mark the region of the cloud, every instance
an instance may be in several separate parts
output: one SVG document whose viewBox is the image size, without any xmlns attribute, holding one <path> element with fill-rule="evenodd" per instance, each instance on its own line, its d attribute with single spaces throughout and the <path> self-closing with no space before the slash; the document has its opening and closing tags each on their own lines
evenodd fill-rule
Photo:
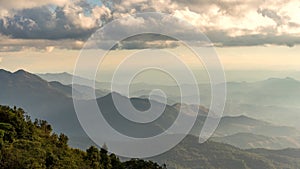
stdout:
<svg viewBox="0 0 300 169">
<path fill-rule="evenodd" d="M 213 32 L 208 32 L 208 37 L 214 42 L 216 46 L 224 47 L 233 46 L 250 46 L 271 45 L 278 45 L 292 47 L 296 45 L 296 44 L 300 44 L 300 36 L 298 35 L 287 35 L 289 34 L 283 35 L 279 35 L 269 34 L 263 35 L 261 34 L 245 35 L 233 37 L 227 35 L 226 32 L 219 32 L 211 31 Z"/>
<path fill-rule="evenodd" d="M 6 36 L 0 36 L 0 52 L 13 52 L 27 50 L 32 50 L 36 51 L 36 50 L 44 52 L 52 52 L 55 48 L 64 49 L 75 49 L 77 50 L 82 48 L 84 44 L 84 42 L 80 41 L 79 40 L 75 41 L 71 39 L 57 40 L 34 39 L 12 39 Z"/>
<path fill-rule="evenodd" d="M 34 39 L 39 42 L 43 41 L 45 45 L 36 44 L 38 49 L 52 49 L 51 47 L 57 48 L 77 48 L 81 46 L 84 40 L 97 30 L 114 19 L 127 17 L 122 23 L 115 25 L 114 29 L 107 32 L 108 39 L 113 39 L 116 34 L 127 33 L 144 27 L 148 27 L 155 30 L 159 28 L 158 23 L 147 23 L 142 17 L 128 17 L 132 14 L 143 12 L 163 12 L 171 15 L 175 18 L 167 18 L 161 22 L 172 35 L 185 35 L 187 40 L 195 40 L 195 35 L 199 34 L 203 32 L 210 38 L 213 43 L 219 46 L 242 46 L 263 45 L 270 44 L 291 46 L 299 44 L 300 30 L 300 19 L 299 10 L 300 2 L 296 0 L 278 0 L 274 1 L 268 0 L 264 1 L 258 0 L 191 0 L 187 1 L 183 0 L 166 0 L 162 1 L 152 0 L 103 0 L 103 5 L 99 6 L 94 6 L 88 3 L 84 0 L 49 0 L 41 1 L 35 0 L 26 4 L 21 0 L 18 0 L 6 3 L 0 0 L 0 33 L 13 39 L 18 39 L 19 45 L 13 45 L 12 50 L 30 46 L 23 43 L 26 38 L 31 44 L 35 44 Z M 153 37 L 143 40 L 129 39 L 116 45 L 115 49 L 130 49 L 175 47 L 179 44 L 175 40 L 165 39 L 151 39 Z M 4 45 L 1 50 L 6 50 L 10 49 L 9 45 Z M 110 42 L 101 42 L 102 45 L 108 45 Z"/>
<path fill-rule="evenodd" d="M 113 0 L 106 3 L 114 9 L 112 14 L 115 18 L 127 16 L 126 14 L 151 11 L 156 11 L 168 13 L 193 25 L 193 29 L 186 27 L 188 25 L 180 25 L 180 22 L 167 22 L 163 24 L 169 25 L 171 35 L 174 31 L 178 33 L 183 32 L 193 31 L 192 35 L 200 31 L 206 34 L 211 39 L 214 44 L 221 46 L 246 46 L 270 44 L 291 46 L 299 44 L 300 32 L 300 16 L 295 12 L 299 10 L 300 2 L 295 0 L 262 1 L 258 0 L 214 0 L 210 1 L 202 0 L 192 0 L 188 1 L 182 0 L 168 0 L 164 1 L 144 0 L 129 0 L 125 1 Z M 131 20 L 132 28 L 137 29 L 139 24 L 137 18 Z M 120 31 L 127 31 L 127 27 L 121 24 Z M 155 29 L 155 24 L 151 24 L 151 28 Z M 187 37 L 187 39 L 193 40 L 193 36 Z"/>
<path fill-rule="evenodd" d="M 110 50 L 118 50 L 125 49 L 129 50 L 144 49 L 156 49 L 173 48 L 177 47 L 180 45 L 175 41 L 165 41 L 162 40 L 158 41 L 126 41 L 118 43 Z"/>
<path fill-rule="evenodd" d="M 261 16 L 268 17 L 271 19 L 279 26 L 283 24 L 285 22 L 282 17 L 277 14 L 276 11 L 268 9 L 258 9 L 257 12 L 261 14 L 263 15 Z"/>
<path fill-rule="evenodd" d="M 54 5 L 63 6 L 65 4 L 69 3 L 69 0 L 35 0 L 15 0 L 11 1 L 1 0 L 0 3 L 0 8 L 9 10 L 10 9 L 24 9 L 38 7 L 48 5 Z"/>
<path fill-rule="evenodd" d="M 54 46 L 47 46 L 45 49 L 45 51 L 49 53 L 53 51 L 55 48 Z"/>
<path fill-rule="evenodd" d="M 0 57 L 0 64 L 2 61 L 2 57 Z"/>
<path fill-rule="evenodd" d="M 158 15 L 153 13 L 149 13 L 146 15 L 141 15 L 129 16 L 121 20 L 118 20 L 111 23 L 99 32 L 93 36 L 93 40 L 89 41 L 86 47 L 89 48 L 102 48 L 106 49 L 113 46 L 113 49 L 134 49 L 157 48 L 174 48 L 180 45 L 179 44 L 178 40 L 190 41 L 207 41 L 201 32 L 197 30 L 197 27 L 189 24 L 175 17 L 172 17 L 168 15 Z M 116 41 L 120 41 L 119 37 L 126 37 L 122 41 L 117 44 L 112 44 Z M 136 35 L 136 32 L 148 32 L 138 35 Z M 153 34 L 156 32 L 161 32 L 161 34 Z M 175 37 L 179 39 L 175 39 Z"/>
<path fill-rule="evenodd" d="M 112 49 L 129 49 L 127 50 L 136 49 L 153 49 L 153 48 L 157 49 L 170 48 L 174 48 L 180 46 L 180 42 L 177 42 L 179 41 L 175 39 L 164 35 L 160 35 L 148 33 L 146 34 L 136 35 L 123 40 L 115 45 Z"/>
<path fill-rule="evenodd" d="M 54 12 L 46 6 L 20 10 L 16 12 L 13 16 L 7 16 L 0 19 L 0 32 L 4 35 L 11 36 L 12 38 L 23 39 L 52 39 L 50 40 L 59 39 L 85 39 L 88 37 L 97 29 L 102 25 L 102 21 L 108 19 L 110 14 L 110 10 L 104 6 L 100 7 L 91 7 L 87 4 L 82 2 L 83 1 L 79 1 L 75 3 L 70 3 L 65 5 L 61 7 L 57 6 Z M 90 11 L 89 15 L 85 14 Z"/>
</svg>

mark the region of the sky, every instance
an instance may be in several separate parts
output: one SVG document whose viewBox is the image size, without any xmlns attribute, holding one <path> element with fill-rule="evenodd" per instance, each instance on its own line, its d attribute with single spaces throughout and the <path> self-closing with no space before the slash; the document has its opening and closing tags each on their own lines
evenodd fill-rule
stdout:
<svg viewBox="0 0 300 169">
<path fill-rule="evenodd" d="M 148 12 L 160 12 L 170 15 L 172 19 L 165 17 L 160 21 L 173 36 L 183 32 L 187 35 L 185 40 L 192 41 L 197 41 L 194 37 L 203 33 L 209 38 L 216 51 L 225 70 L 235 70 L 239 71 L 248 70 L 291 71 L 300 71 L 300 60 L 299 56 L 300 50 L 300 0 L 213 0 L 209 1 L 205 0 L 107 0 L 100 1 L 94 0 L 16 0 L 12 1 L 0 0 L 0 68 L 12 71 L 19 69 L 25 69 L 29 71 L 38 73 L 53 72 L 73 72 L 74 66 L 82 48 L 90 36 L 97 30 L 118 19 L 127 18 L 112 28 L 111 32 L 129 32 L 140 29 L 145 26 L 155 30 L 160 24 L 149 22 L 142 17 L 133 15 L 137 13 Z M 109 56 L 107 62 L 111 65 L 123 56 L 140 50 L 149 48 L 166 49 L 180 54 L 194 68 L 202 67 L 200 62 L 198 66 L 192 56 L 173 39 L 166 39 L 162 36 L 154 37 L 130 39 L 121 43 Z M 106 33 L 105 38 L 113 38 L 114 33 Z M 97 54 L 91 49 L 91 54 Z M 135 64 L 142 64 L 137 60 Z"/>
</svg>

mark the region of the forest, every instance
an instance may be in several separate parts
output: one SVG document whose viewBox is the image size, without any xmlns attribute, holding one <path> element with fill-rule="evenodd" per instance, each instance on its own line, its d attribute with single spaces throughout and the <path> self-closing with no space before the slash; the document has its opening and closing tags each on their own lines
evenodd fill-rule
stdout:
<svg viewBox="0 0 300 169">
<path fill-rule="evenodd" d="M 123 162 L 114 153 L 109 153 L 106 146 L 104 145 L 100 148 L 93 146 L 91 146 L 85 151 L 78 149 L 71 148 L 68 144 L 68 137 L 64 134 L 57 134 L 52 131 L 52 126 L 47 121 L 35 119 L 33 122 L 23 109 L 15 107 L 11 108 L 7 106 L 0 106 L 0 168 L 3 169 L 56 169 L 60 168 L 71 169 L 137 169 L 162 169 L 167 167 L 161 166 L 151 161 L 147 161 L 140 159 L 133 159 Z"/>
</svg>

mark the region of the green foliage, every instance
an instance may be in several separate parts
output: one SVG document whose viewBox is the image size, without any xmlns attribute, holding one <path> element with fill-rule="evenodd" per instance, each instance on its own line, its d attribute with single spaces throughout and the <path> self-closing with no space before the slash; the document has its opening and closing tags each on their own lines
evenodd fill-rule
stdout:
<svg viewBox="0 0 300 169">
<path fill-rule="evenodd" d="M 101 160 L 100 152 L 99 152 L 98 148 L 97 148 L 93 146 L 91 146 L 88 150 L 87 148 L 86 160 L 90 167 L 94 169 L 100 168 L 104 168 L 103 167 L 100 162 Z"/>
<path fill-rule="evenodd" d="M 58 138 L 58 147 L 67 147 L 68 145 L 67 144 L 69 139 L 68 138 L 65 134 L 60 134 Z"/>
<path fill-rule="evenodd" d="M 0 106 L 0 169 L 59 169 L 119 169 L 135 168 L 144 169 L 161 169 L 158 165 L 154 163 L 141 160 L 122 163 L 118 157 L 113 154 L 109 154 L 107 150 L 107 146 L 105 146 L 100 150 L 92 145 L 86 152 L 68 147 L 68 137 L 64 134 L 58 135 L 52 132 L 52 127 L 46 120 L 36 120 L 32 122 L 22 109 L 13 108 L 13 109 L 6 106 Z"/>
<path fill-rule="evenodd" d="M 156 168 L 159 169 L 163 169 L 163 167 L 161 167 L 156 163 L 150 161 L 146 161 L 138 159 L 132 159 L 132 160 L 125 162 L 125 169 L 152 169 Z"/>
</svg>

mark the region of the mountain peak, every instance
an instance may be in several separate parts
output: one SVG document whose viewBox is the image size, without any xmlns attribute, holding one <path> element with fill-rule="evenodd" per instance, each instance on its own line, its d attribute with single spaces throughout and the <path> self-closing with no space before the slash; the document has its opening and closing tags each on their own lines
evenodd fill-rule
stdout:
<svg viewBox="0 0 300 169">
<path fill-rule="evenodd" d="M 26 71 L 22 69 L 18 70 L 13 73 L 10 73 L 10 76 L 12 76 L 11 79 L 15 79 L 14 78 L 24 81 L 24 80 L 28 81 L 27 80 L 32 82 L 34 81 L 40 83 L 46 83 L 46 81 L 41 78 L 40 77 L 36 75 Z"/>
<path fill-rule="evenodd" d="M 287 77 L 283 78 L 268 78 L 267 80 L 261 81 L 262 84 L 267 85 L 273 86 L 276 85 L 299 85 L 300 83 L 299 81 L 291 77 Z"/>
<path fill-rule="evenodd" d="M 50 73 L 40 74 L 42 75 L 55 76 L 73 76 L 73 75 L 67 72 L 63 72 L 59 73 Z"/>
<path fill-rule="evenodd" d="M 291 81 L 297 81 L 297 80 L 291 77 L 280 78 L 276 78 L 272 77 L 273 78 L 269 78 L 265 81 L 282 81 L 286 80 Z"/>
<path fill-rule="evenodd" d="M 291 77 L 286 77 L 285 80 L 297 81 L 293 78 Z"/>
<path fill-rule="evenodd" d="M 118 93 L 114 91 L 112 91 L 112 92 L 108 94 L 105 96 L 102 97 L 105 98 L 109 98 L 113 97 L 124 98 L 128 98 L 124 96 L 119 93 Z"/>
<path fill-rule="evenodd" d="M 23 76 L 30 76 L 28 77 L 33 76 L 37 76 L 33 74 L 26 71 L 22 69 L 20 69 L 18 70 L 11 74 L 14 74 L 12 75 Z"/>
<path fill-rule="evenodd" d="M 0 73 L 11 74 L 15 74 L 13 75 L 18 74 L 31 74 L 23 69 L 20 69 L 14 72 L 11 72 L 4 69 L 0 69 Z"/>
<path fill-rule="evenodd" d="M 0 69 L 0 73 L 3 73 L 10 74 L 12 73 L 4 69 Z"/>
<path fill-rule="evenodd" d="M 24 71 L 26 70 L 20 69 L 13 73 L 14 74 L 29 74 L 29 72 Z"/>
</svg>

